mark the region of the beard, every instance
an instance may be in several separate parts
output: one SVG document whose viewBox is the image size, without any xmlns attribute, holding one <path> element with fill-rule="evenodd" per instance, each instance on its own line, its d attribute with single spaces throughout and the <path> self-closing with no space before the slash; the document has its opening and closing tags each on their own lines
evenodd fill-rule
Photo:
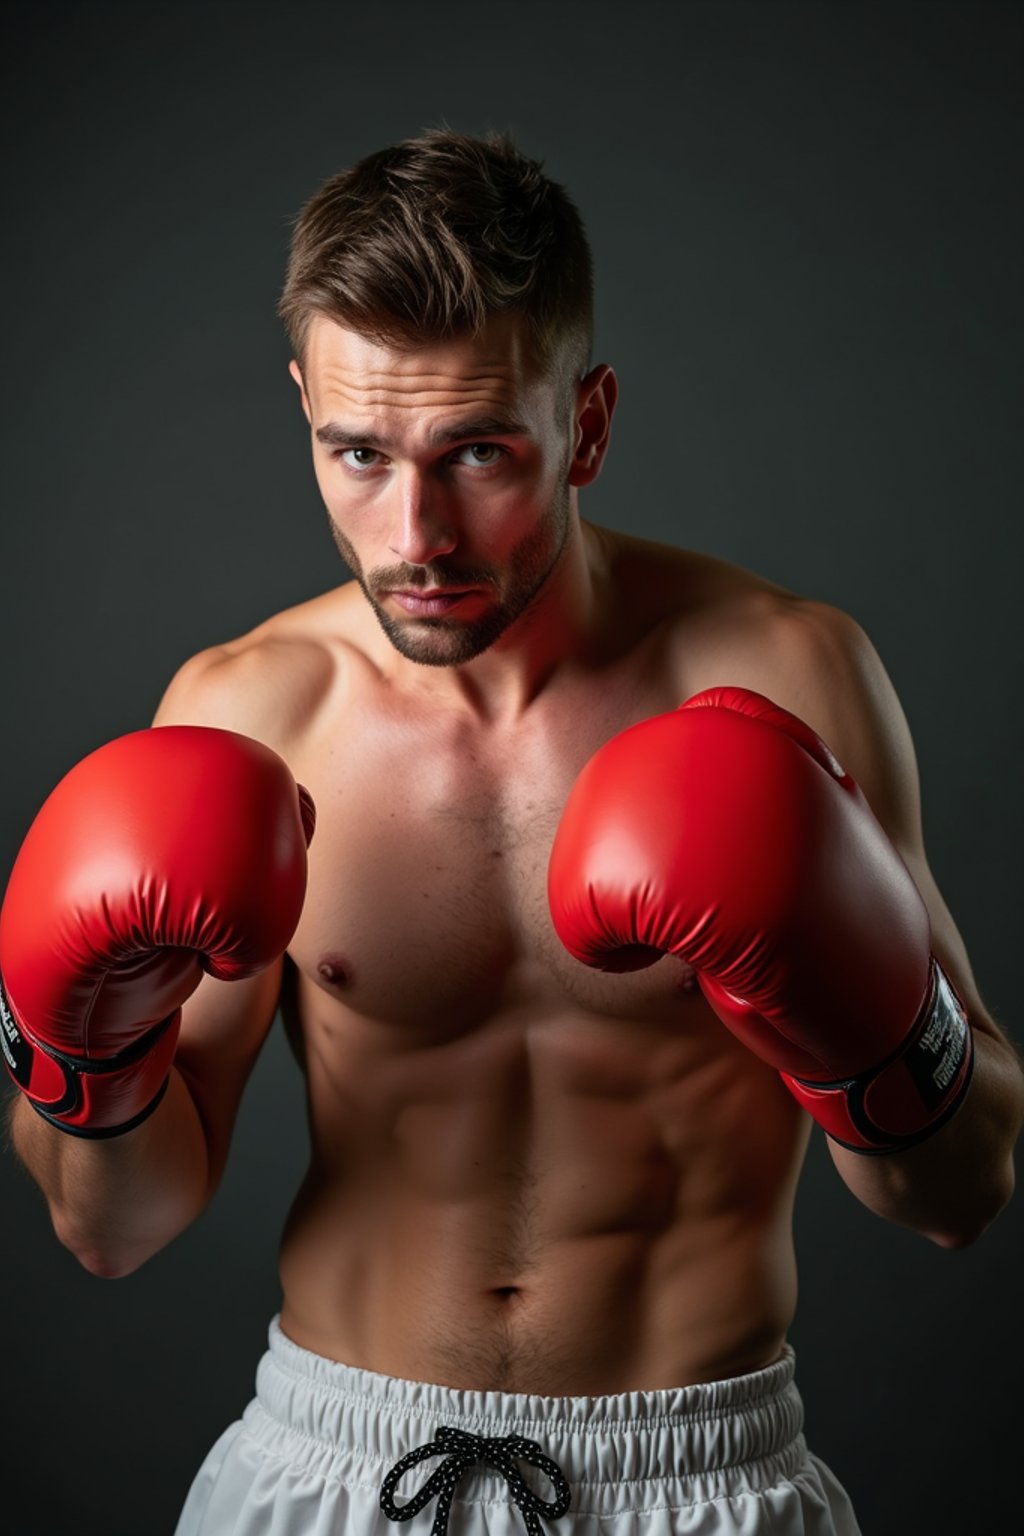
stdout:
<svg viewBox="0 0 1024 1536">
<path fill-rule="evenodd" d="M 428 666 L 453 666 L 468 662 L 489 648 L 528 609 L 549 578 L 562 553 L 569 530 L 570 489 L 567 480 L 561 480 L 557 494 L 536 528 L 513 548 L 503 574 L 490 566 L 459 566 L 440 559 L 425 565 L 397 565 L 364 572 L 354 548 L 328 512 L 328 520 L 336 547 L 358 583 L 387 639 L 404 658 Z M 427 590 L 435 586 L 492 588 L 498 601 L 476 620 L 465 621 L 454 617 L 398 619 L 385 611 L 377 594 L 398 588 Z"/>
</svg>

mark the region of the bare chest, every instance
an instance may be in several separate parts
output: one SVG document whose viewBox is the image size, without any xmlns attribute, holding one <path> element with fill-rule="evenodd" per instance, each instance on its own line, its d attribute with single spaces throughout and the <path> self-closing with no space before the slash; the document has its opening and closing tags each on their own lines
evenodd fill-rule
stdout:
<svg viewBox="0 0 1024 1536">
<path fill-rule="evenodd" d="M 671 958 L 632 976 L 609 976 L 586 969 L 565 953 L 551 925 L 545 889 L 550 848 L 567 795 L 584 761 L 619 725 L 597 712 L 484 746 L 459 732 L 369 731 L 357 751 L 335 752 L 309 764 L 305 779 L 318 803 L 318 827 L 311 854 L 309 892 L 291 954 L 308 982 L 366 1019 L 431 1032 L 465 1031 L 506 1011 L 529 1010 L 532 1016 L 573 1007 L 617 1017 L 667 1019 L 693 981 L 687 969 Z M 652 712 L 646 700 L 637 717 Z"/>
</svg>

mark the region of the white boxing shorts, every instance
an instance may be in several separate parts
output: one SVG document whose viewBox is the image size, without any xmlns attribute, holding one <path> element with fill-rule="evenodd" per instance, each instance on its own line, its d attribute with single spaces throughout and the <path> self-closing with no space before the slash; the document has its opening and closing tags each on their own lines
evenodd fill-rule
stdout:
<svg viewBox="0 0 1024 1536">
<path fill-rule="evenodd" d="M 215 1444 L 193 1482 L 175 1536 L 396 1536 L 401 1520 L 411 1536 L 664 1536 L 860 1536 L 849 1500 L 829 1470 L 806 1450 L 792 1350 L 762 1371 L 704 1385 L 590 1398 L 467 1391 L 391 1378 L 336 1363 L 297 1347 L 272 1322 L 268 1352 L 258 1366 L 256 1398 Z"/>
</svg>

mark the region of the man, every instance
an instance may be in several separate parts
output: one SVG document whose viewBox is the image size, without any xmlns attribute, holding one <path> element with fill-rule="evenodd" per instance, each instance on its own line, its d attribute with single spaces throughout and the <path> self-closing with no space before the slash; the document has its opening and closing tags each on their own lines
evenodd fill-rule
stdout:
<svg viewBox="0 0 1024 1536">
<path fill-rule="evenodd" d="M 57 1234 L 94 1273 L 127 1274 L 196 1217 L 218 1185 L 241 1092 L 279 1003 L 308 1083 L 311 1162 L 281 1242 L 282 1306 L 244 1423 L 229 1427 L 195 1480 L 178 1532 L 385 1532 L 391 1525 L 499 1536 L 552 1521 L 576 1532 L 856 1532 L 846 1495 L 804 1444 L 787 1334 L 796 1300 L 791 1211 L 812 1113 L 826 1126 L 838 1174 L 867 1207 L 950 1248 L 975 1240 L 1009 1199 L 1024 1087 L 1013 1052 L 981 1004 L 962 945 L 924 858 L 912 746 L 896 697 L 866 639 L 846 616 L 706 557 L 649 544 L 582 522 L 576 499 L 601 471 L 618 390 L 610 367 L 590 365 L 591 287 L 586 237 L 567 197 L 508 144 L 436 132 L 373 156 L 324 186 L 299 217 L 282 306 L 319 484 L 338 547 L 356 579 L 186 663 L 165 696 L 153 730 L 90 758 L 14 871 L 0 935 L 23 1098 L 14 1114 L 15 1145 L 48 1196 Z M 115 806 L 131 801 L 146 898 L 117 907 L 106 885 L 59 1002 L 27 1003 L 41 983 L 16 973 L 72 824 L 120 837 L 97 807 L 113 778 Z M 94 962 L 100 924 L 118 990 L 102 1050 L 64 1003 Z M 249 942 L 265 900 L 277 924 Z M 188 974 L 152 973 L 171 950 Z M 301 920 L 302 846 L 312 827 Z M 196 800 L 215 806 L 193 836 Z"/>
</svg>

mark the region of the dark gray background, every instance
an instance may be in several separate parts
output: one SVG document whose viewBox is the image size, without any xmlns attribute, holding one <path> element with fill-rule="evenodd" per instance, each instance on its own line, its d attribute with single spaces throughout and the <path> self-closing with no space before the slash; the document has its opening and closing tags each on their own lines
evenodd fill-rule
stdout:
<svg viewBox="0 0 1024 1536">
<path fill-rule="evenodd" d="M 5 735 L 2 870 L 55 778 L 101 740 L 146 724 L 168 677 L 185 656 L 339 580 L 274 311 L 291 217 L 324 176 L 372 149 L 444 120 L 467 132 L 506 127 L 573 192 L 590 227 L 599 277 L 598 354 L 618 367 L 624 396 L 606 471 L 583 505 L 594 520 L 712 552 L 851 611 L 874 638 L 899 688 L 919 747 L 931 859 L 966 937 L 985 996 L 1007 1026 L 1018 998 L 1019 731 L 1021 403 L 1021 9 L 999 4 L 458 4 L 303 4 L 5 6 L 4 452 L 2 459 Z M 243 1405 L 276 1296 L 276 1235 L 304 1161 L 300 1082 L 276 1033 L 248 1091 L 226 1184 L 199 1225 L 133 1277 L 113 1284 L 86 1276 L 52 1239 L 41 1202 L 9 1156 L 0 1163 L 6 1226 L 2 1528 L 14 1536 L 163 1536 L 206 1447 Z M 974 1248 L 950 1255 L 869 1215 L 844 1191 L 816 1137 L 797 1209 L 803 1287 L 795 1338 L 812 1442 L 852 1490 L 867 1536 L 1013 1529 L 1019 1427 L 1021 1202 Z"/>
</svg>

